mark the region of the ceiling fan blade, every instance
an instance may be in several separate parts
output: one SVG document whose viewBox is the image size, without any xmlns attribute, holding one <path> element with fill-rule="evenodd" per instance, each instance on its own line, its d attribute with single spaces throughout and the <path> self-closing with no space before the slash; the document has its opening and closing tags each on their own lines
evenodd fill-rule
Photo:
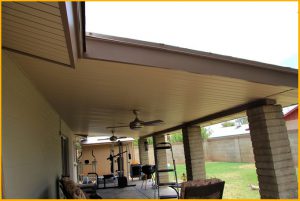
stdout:
<svg viewBox="0 0 300 201">
<path fill-rule="evenodd" d="M 155 126 L 163 123 L 163 121 L 161 120 L 152 120 L 154 121 L 143 122 L 142 124 L 145 126 Z"/>
<path fill-rule="evenodd" d="M 110 140 L 109 136 L 108 138 L 98 139 L 96 140 L 99 141 L 106 140 Z"/>
<path fill-rule="evenodd" d="M 128 137 L 122 136 L 120 137 L 116 137 L 119 139 L 123 139 Z"/>
<path fill-rule="evenodd" d="M 122 125 L 118 126 L 106 127 L 108 129 L 120 128 L 124 128 L 129 126 L 127 125 Z"/>
<path fill-rule="evenodd" d="M 74 135 L 82 137 L 86 137 L 84 138 L 88 137 L 88 134 L 74 134 Z"/>
</svg>

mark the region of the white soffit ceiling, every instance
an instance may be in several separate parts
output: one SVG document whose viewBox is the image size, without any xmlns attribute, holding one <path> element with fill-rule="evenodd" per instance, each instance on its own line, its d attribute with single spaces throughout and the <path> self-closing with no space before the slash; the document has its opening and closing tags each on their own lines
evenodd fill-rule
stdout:
<svg viewBox="0 0 300 201">
<path fill-rule="evenodd" d="M 70 66 L 70 61 L 66 43 L 65 35 L 58 2 L 2 2 L 2 37 L 3 47 L 19 51 L 25 53 L 65 64 Z"/>
<path fill-rule="evenodd" d="M 71 128 L 75 133 L 88 133 L 92 136 L 103 135 L 109 135 L 110 131 L 106 130 L 106 126 L 115 126 L 121 123 L 128 123 L 134 119 L 131 109 L 140 109 L 140 119 L 146 121 L 158 119 L 164 120 L 165 124 L 154 127 L 147 127 L 134 132 L 127 128 L 117 129 L 116 136 L 142 136 L 171 127 L 230 108 L 262 98 L 275 98 L 279 104 L 286 106 L 297 103 L 297 88 L 267 85 L 218 76 L 196 74 L 186 72 L 105 61 L 83 59 L 79 60 L 77 68 L 73 69 L 15 53 L 8 53 L 13 59 L 19 63 L 26 75 L 30 78 L 40 91 Z"/>
</svg>

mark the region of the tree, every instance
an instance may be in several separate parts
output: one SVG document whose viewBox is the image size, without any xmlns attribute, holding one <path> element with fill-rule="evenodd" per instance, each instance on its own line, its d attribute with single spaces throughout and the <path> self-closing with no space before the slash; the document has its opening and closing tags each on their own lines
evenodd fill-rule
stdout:
<svg viewBox="0 0 300 201">
<path fill-rule="evenodd" d="M 235 126 L 235 123 L 231 121 L 226 121 L 228 122 L 224 122 L 220 125 L 222 125 L 222 127 L 228 127 Z"/>
<path fill-rule="evenodd" d="M 182 131 L 178 131 L 173 133 L 168 134 L 167 140 L 171 143 L 182 142 L 183 142 L 183 138 Z M 203 136 L 202 137 L 203 139 L 207 139 L 211 134 L 211 130 L 210 130 L 206 128 L 202 128 L 199 130 L 199 134 Z M 147 137 L 148 144 L 151 145 L 153 144 L 153 139 L 154 138 L 150 137 L 148 139 Z M 133 143 L 135 144 L 133 145 L 138 145 L 138 139 L 135 139 Z"/>
<path fill-rule="evenodd" d="M 135 138 L 133 142 L 133 145 L 136 146 L 138 145 L 138 138 Z"/>
<path fill-rule="evenodd" d="M 169 135 L 168 140 L 170 143 L 178 142 L 182 142 L 183 140 L 182 132 L 180 130 L 179 132 L 173 133 Z"/>
<path fill-rule="evenodd" d="M 210 129 L 205 128 L 201 128 L 201 134 L 203 139 L 208 139 L 211 134 L 212 133 Z"/>
<path fill-rule="evenodd" d="M 147 140 L 148 144 L 151 145 L 153 144 L 153 138 L 152 137 L 148 137 Z"/>
<path fill-rule="evenodd" d="M 148 137 L 147 140 L 148 144 L 151 145 L 153 144 L 153 138 L 152 137 Z M 133 142 L 134 146 L 137 146 L 138 144 L 138 138 L 135 138 Z"/>
<path fill-rule="evenodd" d="M 170 143 L 179 142 L 183 142 L 183 136 L 181 131 L 178 131 L 178 132 L 170 134 L 168 140 Z M 199 131 L 199 133 L 202 137 L 203 139 L 207 139 L 211 134 L 211 130 L 210 130 L 206 128 L 201 128 Z"/>
<path fill-rule="evenodd" d="M 247 117 L 242 117 L 240 118 L 239 118 L 235 120 L 236 124 L 241 126 L 242 125 L 248 124 L 248 121 Z"/>
</svg>

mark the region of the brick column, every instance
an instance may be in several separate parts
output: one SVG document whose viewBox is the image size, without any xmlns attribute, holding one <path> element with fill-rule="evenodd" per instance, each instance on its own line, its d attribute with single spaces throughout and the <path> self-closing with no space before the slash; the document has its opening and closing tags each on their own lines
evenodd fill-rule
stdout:
<svg viewBox="0 0 300 201">
<path fill-rule="evenodd" d="M 254 155 L 258 178 L 261 198 L 297 198 L 298 191 L 297 190 L 298 186 L 297 179 L 292 157 L 291 150 L 286 127 L 282 112 L 282 107 L 279 105 L 267 105 L 247 110 L 247 113 L 249 124 Z"/>
<path fill-rule="evenodd" d="M 165 149 L 161 150 L 157 150 L 156 153 L 157 154 L 155 157 L 155 163 L 157 166 L 158 170 L 164 169 L 168 169 L 167 163 L 168 165 L 167 154 L 167 150 L 163 150 Z M 164 135 L 158 135 L 153 137 L 153 141 L 154 145 L 155 145 L 162 142 L 167 142 L 166 136 Z M 169 182 L 169 175 L 168 173 L 160 172 L 159 175 L 159 179 L 161 183 L 165 183 Z"/>
<path fill-rule="evenodd" d="M 193 126 L 182 129 L 185 158 L 187 175 L 187 180 L 205 179 L 206 178 L 205 169 L 205 159 L 203 147 L 203 140 L 200 133 L 200 127 L 198 126 Z"/>
<path fill-rule="evenodd" d="M 139 138 L 138 142 L 139 152 L 140 164 L 144 165 L 149 164 L 149 158 L 148 151 L 145 150 L 145 143 L 147 140 L 147 138 Z"/>
</svg>

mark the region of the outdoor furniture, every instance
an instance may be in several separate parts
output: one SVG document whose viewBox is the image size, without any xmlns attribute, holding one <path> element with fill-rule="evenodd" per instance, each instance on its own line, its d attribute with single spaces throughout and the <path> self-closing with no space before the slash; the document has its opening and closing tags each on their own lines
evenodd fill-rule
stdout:
<svg viewBox="0 0 300 201">
<path fill-rule="evenodd" d="M 88 189 L 82 189 L 72 180 L 68 177 L 63 177 L 63 178 L 59 180 L 59 186 L 64 196 L 64 198 L 69 199 L 87 199 L 85 198 L 92 199 L 101 199 L 101 197 L 98 193 L 97 195 L 96 189 L 92 188 Z"/>
<path fill-rule="evenodd" d="M 104 187 L 103 186 L 104 189 L 107 188 L 106 185 L 106 180 L 111 179 L 111 178 L 115 179 L 115 176 L 112 174 L 106 174 L 108 175 L 103 175 Z"/>
<path fill-rule="evenodd" d="M 140 180 L 141 176 L 142 170 L 142 165 L 140 164 L 131 164 L 130 167 L 130 176 L 132 179 L 138 177 Z"/>
<path fill-rule="evenodd" d="M 219 179 L 215 178 L 211 179 L 197 180 L 184 182 L 181 184 L 181 188 L 180 199 L 222 199 L 225 182 Z"/>
<path fill-rule="evenodd" d="M 146 165 L 142 166 L 142 171 L 144 174 L 142 177 L 143 183 L 142 181 L 141 189 L 143 186 L 145 182 L 145 188 L 146 190 L 147 182 L 147 181 L 151 179 L 152 183 L 152 185 L 154 184 L 153 179 L 153 175 L 155 171 L 155 165 Z"/>
</svg>

